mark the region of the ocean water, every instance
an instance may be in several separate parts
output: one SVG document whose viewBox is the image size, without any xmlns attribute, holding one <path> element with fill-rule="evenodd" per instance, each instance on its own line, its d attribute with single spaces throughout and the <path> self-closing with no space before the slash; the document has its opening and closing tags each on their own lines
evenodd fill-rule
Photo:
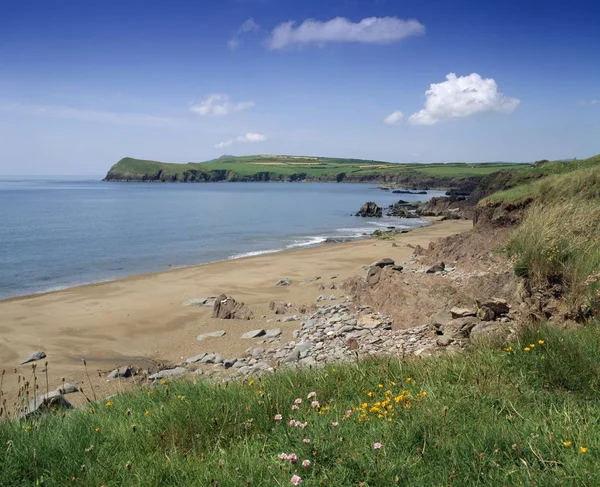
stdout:
<svg viewBox="0 0 600 487">
<path fill-rule="evenodd" d="M 362 234 L 390 225 L 407 228 L 423 224 L 421 220 L 392 218 L 368 219 L 351 216 L 367 200 L 386 206 L 400 199 L 418 201 L 442 194 L 430 191 L 427 195 L 391 194 L 368 184 L 289 183 L 223 183 L 201 184 L 137 183 L 103 182 L 99 180 L 70 178 L 52 179 L 0 178 L 0 298 L 30 294 L 172 268 L 315 245 L 329 238 L 360 238 Z"/>
</svg>

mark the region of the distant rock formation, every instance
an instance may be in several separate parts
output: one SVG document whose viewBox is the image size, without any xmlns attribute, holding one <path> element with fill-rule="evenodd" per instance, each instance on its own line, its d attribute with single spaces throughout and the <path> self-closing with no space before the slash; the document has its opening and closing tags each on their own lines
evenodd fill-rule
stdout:
<svg viewBox="0 0 600 487">
<path fill-rule="evenodd" d="M 382 208 L 378 206 L 375 202 L 367 202 L 363 204 L 355 216 L 366 217 L 378 217 L 376 218 L 382 217 L 383 212 Z"/>
</svg>

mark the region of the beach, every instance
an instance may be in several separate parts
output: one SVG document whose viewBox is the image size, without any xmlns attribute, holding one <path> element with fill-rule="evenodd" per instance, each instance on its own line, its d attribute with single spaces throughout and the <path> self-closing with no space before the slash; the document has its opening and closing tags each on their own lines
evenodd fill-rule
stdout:
<svg viewBox="0 0 600 487">
<path fill-rule="evenodd" d="M 106 381 L 106 375 L 118 365 L 130 365 L 153 368 L 157 365 L 175 365 L 194 355 L 204 352 L 218 353 L 225 357 L 238 356 L 252 345 L 252 341 L 239 338 L 243 333 L 255 329 L 282 328 L 282 343 L 290 341 L 300 322 L 274 323 L 275 315 L 268 308 L 272 300 L 282 300 L 295 306 L 315 304 L 319 294 L 335 295 L 338 300 L 343 299 L 343 289 L 319 291 L 319 284 L 341 283 L 346 278 L 365 273 L 362 267 L 382 258 L 390 258 L 399 263 L 408 260 L 416 245 L 426 246 L 432 241 L 470 229 L 473 223 L 464 220 L 432 221 L 432 226 L 419 228 L 390 240 L 372 239 L 300 249 L 129 277 L 114 281 L 81 286 L 44 294 L 0 300 L 0 370 L 6 370 L 3 387 L 8 408 L 16 399 L 18 374 L 30 379 L 32 372 L 31 364 L 17 365 L 34 350 L 43 350 L 48 357 L 38 363 L 37 380 L 44 384 L 38 392 L 46 392 L 44 364 L 47 360 L 48 389 L 53 390 L 64 381 L 82 384 L 87 394 L 95 393 L 101 398 L 128 386 L 126 381 Z M 182 306 L 187 300 L 207 296 L 217 296 L 223 293 L 247 304 L 254 313 L 254 319 L 246 321 L 213 319 L 211 308 Z M 197 341 L 196 335 L 223 329 L 227 336 Z M 292 279 L 293 285 L 276 288 L 275 283 L 283 278 Z M 73 394 L 73 403 L 83 402 L 83 398 Z M 83 365 L 82 358 L 86 360 L 87 372 Z M 320 280 L 309 281 L 318 275 Z"/>
</svg>

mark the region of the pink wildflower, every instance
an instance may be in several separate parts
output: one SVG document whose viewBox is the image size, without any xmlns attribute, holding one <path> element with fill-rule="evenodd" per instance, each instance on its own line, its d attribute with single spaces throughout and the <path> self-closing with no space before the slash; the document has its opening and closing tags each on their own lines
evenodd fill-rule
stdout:
<svg viewBox="0 0 600 487">
<path fill-rule="evenodd" d="M 296 426 L 296 420 L 292 419 L 289 420 L 289 425 L 292 426 Z"/>
<path fill-rule="evenodd" d="M 296 398 L 294 402 L 296 403 L 294 404 L 300 404 L 302 403 L 302 399 L 300 398 Z"/>
<path fill-rule="evenodd" d="M 307 422 L 301 423 L 300 424 L 298 421 L 297 426 L 303 429 L 307 427 L 308 423 Z"/>
<path fill-rule="evenodd" d="M 311 399 L 316 397 L 316 392 L 310 392 L 307 397 L 307 399 Z"/>
<path fill-rule="evenodd" d="M 373 448 L 377 450 L 382 448 L 382 443 L 378 442 L 377 442 L 375 444 L 374 442 Z"/>
<path fill-rule="evenodd" d="M 290 462 L 290 463 L 295 464 L 297 463 L 298 459 L 297 455 L 293 453 L 287 455 L 287 460 L 291 461 Z"/>
<path fill-rule="evenodd" d="M 291 479 L 291 483 L 294 485 L 298 485 L 302 482 L 302 478 L 297 475 L 293 475 Z"/>
<path fill-rule="evenodd" d="M 339 422 L 333 422 L 332 421 L 331 426 L 335 428 L 339 426 Z"/>
<path fill-rule="evenodd" d="M 320 405 L 321 404 L 317 401 L 312 401 L 311 403 L 311 407 L 314 408 L 318 408 Z"/>
<path fill-rule="evenodd" d="M 302 467 L 306 468 L 310 467 L 311 463 L 310 460 L 303 460 L 302 465 Z"/>
<path fill-rule="evenodd" d="M 312 441 L 310 439 L 306 438 L 302 440 L 304 444 L 308 444 Z"/>
<path fill-rule="evenodd" d="M 352 410 L 348 410 L 345 412 L 345 416 L 348 417 L 352 414 L 353 411 Z"/>
<path fill-rule="evenodd" d="M 283 460 L 287 460 L 288 456 L 286 453 L 280 453 L 278 456 L 279 459 L 283 461 Z"/>
<path fill-rule="evenodd" d="M 299 406 L 295 404 L 293 405 L 292 405 L 291 409 L 294 410 L 298 410 L 299 408 Z"/>
<path fill-rule="evenodd" d="M 282 419 L 282 415 L 280 414 L 276 414 L 274 418 L 277 421 L 281 421 Z"/>
</svg>

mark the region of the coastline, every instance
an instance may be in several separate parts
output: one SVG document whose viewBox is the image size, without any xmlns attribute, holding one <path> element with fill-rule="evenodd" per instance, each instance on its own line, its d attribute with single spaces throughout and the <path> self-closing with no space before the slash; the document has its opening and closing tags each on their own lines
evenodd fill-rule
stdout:
<svg viewBox="0 0 600 487">
<path fill-rule="evenodd" d="M 68 382 L 82 383 L 89 393 L 89 379 L 98 395 L 108 395 L 129 386 L 125 381 L 106 381 L 106 373 L 118 365 L 147 363 L 176 364 L 201 352 L 218 352 L 225 357 L 241 355 L 253 342 L 241 339 L 241 334 L 257 328 L 282 328 L 282 343 L 290 340 L 299 322 L 273 323 L 275 317 L 269 307 L 271 300 L 282 300 L 297 306 L 314 304 L 321 293 L 334 294 L 338 300 L 343 299 L 343 290 L 319 291 L 319 284 L 341 283 L 345 278 L 364 274 L 363 266 L 387 256 L 400 263 L 409 259 L 414 245 L 427 246 L 430 241 L 470 229 L 473 223 L 463 220 L 448 220 L 417 228 L 392 240 L 367 239 L 358 241 L 290 249 L 281 252 L 216 262 L 132 276 L 112 281 L 89 284 L 41 294 L 9 298 L 0 302 L 0 330 L 3 339 L 0 343 L 0 370 L 18 370 L 5 376 L 4 389 L 9 404 L 16 397 L 18 373 L 29 379 L 31 365 L 18 366 L 22 359 L 35 350 L 45 350 L 51 390 L 60 384 L 62 377 Z M 185 301 L 204 296 L 218 296 L 222 292 L 248 305 L 254 313 L 255 319 L 249 321 L 213 319 L 211 308 L 182 306 Z M 224 329 L 227 336 L 223 339 L 195 340 L 198 334 Z M 285 287 L 276 287 L 275 282 L 282 278 L 292 279 L 293 285 Z M 91 379 L 87 377 L 81 361 L 86 359 Z M 83 398 L 73 397 L 74 404 L 83 403 Z M 316 276 L 322 277 L 319 281 L 309 281 Z"/>
</svg>

